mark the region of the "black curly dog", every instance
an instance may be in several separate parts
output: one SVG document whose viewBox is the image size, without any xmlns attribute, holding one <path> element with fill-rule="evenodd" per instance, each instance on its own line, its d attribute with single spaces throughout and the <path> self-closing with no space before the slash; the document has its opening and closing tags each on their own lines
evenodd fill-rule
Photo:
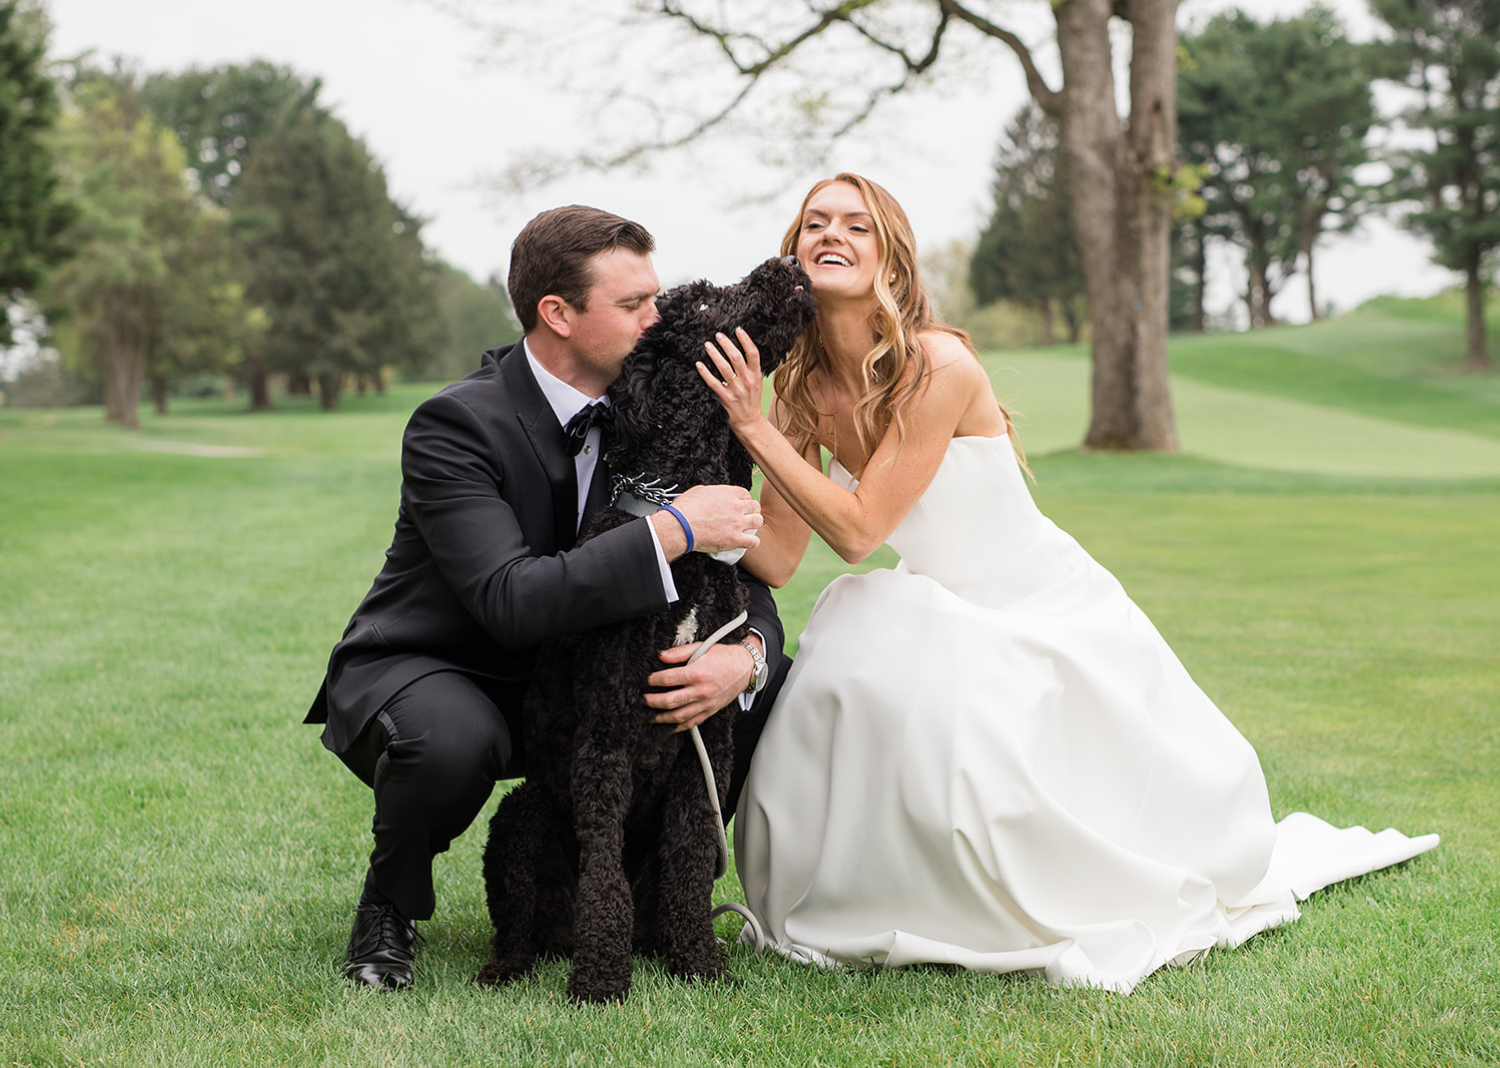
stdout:
<svg viewBox="0 0 1500 1068">
<path fill-rule="evenodd" d="M 671 973 L 686 979 L 717 979 L 724 967 L 709 917 L 717 857 L 715 818 L 691 734 L 653 723 L 641 698 L 662 649 L 704 639 L 745 610 L 747 597 L 733 566 L 692 551 L 671 564 L 679 600 L 656 614 L 555 639 L 542 648 L 523 712 L 523 735 L 530 777 L 502 799 L 493 817 L 482 864 L 493 927 L 492 957 L 475 980 L 496 985 L 528 973 L 540 956 L 571 955 L 573 964 L 567 993 L 576 1002 L 619 1001 L 628 996 L 632 951 L 662 954 Z M 763 370 L 773 370 L 812 321 L 815 309 L 807 275 L 793 257 L 765 261 L 738 284 L 722 288 L 702 280 L 672 289 L 659 302 L 660 320 L 643 335 L 609 392 L 614 427 L 604 456 L 619 488 L 622 478 L 681 491 L 698 484 L 751 484 L 751 459 L 729 430 L 725 412 L 695 370 L 706 341 L 742 325 L 759 346 Z M 700 726 L 723 806 L 732 764 L 732 704 Z M 580 541 L 636 518 L 614 506 L 598 510 L 587 522 Z M 744 637 L 744 625 L 724 640 Z"/>
</svg>

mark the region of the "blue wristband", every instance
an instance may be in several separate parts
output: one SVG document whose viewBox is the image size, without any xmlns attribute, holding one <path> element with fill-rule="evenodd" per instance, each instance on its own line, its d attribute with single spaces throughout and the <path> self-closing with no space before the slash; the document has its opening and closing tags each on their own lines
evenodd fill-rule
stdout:
<svg viewBox="0 0 1500 1068">
<path fill-rule="evenodd" d="M 686 552 L 693 552 L 695 541 L 693 533 L 688 521 L 680 511 L 670 504 L 663 504 L 662 508 L 672 514 L 681 526 L 686 538 Z"/>
</svg>

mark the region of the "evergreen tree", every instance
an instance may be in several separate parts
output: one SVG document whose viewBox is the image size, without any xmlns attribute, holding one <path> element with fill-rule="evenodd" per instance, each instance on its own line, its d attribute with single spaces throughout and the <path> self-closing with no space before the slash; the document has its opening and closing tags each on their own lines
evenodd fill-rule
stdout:
<svg viewBox="0 0 1500 1068">
<path fill-rule="evenodd" d="M 1375 11 L 1390 27 L 1395 37 L 1384 48 L 1391 72 L 1420 94 L 1417 106 L 1407 115 L 1408 124 L 1431 133 L 1432 147 L 1396 156 L 1393 196 L 1423 204 L 1406 216 L 1407 225 L 1433 239 L 1436 262 L 1463 275 L 1466 294 L 1466 367 L 1485 371 L 1494 365 L 1487 348 L 1484 310 L 1495 250 L 1500 247 L 1500 0 L 1372 0 Z"/>
<path fill-rule="evenodd" d="M 1362 47 L 1347 40 L 1340 22 L 1325 8 L 1315 5 L 1301 16 L 1262 24 L 1240 10 L 1213 18 L 1198 34 L 1183 38 L 1184 59 L 1179 76 L 1179 137 L 1185 161 L 1202 167 L 1205 215 L 1192 226 L 1190 257 L 1202 264 L 1201 242 L 1210 236 L 1230 241 L 1243 249 L 1247 274 L 1246 305 L 1252 327 L 1274 323 L 1271 302 L 1299 267 L 1305 272 L 1313 317 L 1318 315 L 1313 266 L 1315 247 L 1323 233 L 1352 229 L 1369 203 L 1368 193 L 1355 179 L 1356 169 L 1371 158 L 1364 142 L 1375 119 L 1368 66 Z"/>
<path fill-rule="evenodd" d="M 997 151 L 992 191 L 995 205 L 976 246 L 970 269 L 970 286 L 981 305 L 1003 299 L 1042 314 L 1047 344 L 1055 343 L 1053 312 L 1062 313 L 1071 343 L 1078 340 L 1086 294 L 1083 272 L 1073 233 L 1071 205 L 1072 194 L 1066 161 L 1059 149 L 1058 124 L 1032 103 L 1021 110 L 1006 129 Z"/>
<path fill-rule="evenodd" d="M 204 193 L 220 205 L 231 205 L 239 178 L 265 134 L 286 119 L 306 110 L 322 116 L 327 112 L 317 101 L 322 82 L 262 60 L 244 64 L 231 64 L 149 76 L 142 87 L 143 98 L 158 120 L 176 132 Z"/>
<path fill-rule="evenodd" d="M 240 179 L 235 200 L 235 224 L 249 273 L 248 298 L 267 313 L 268 325 L 249 362 L 262 380 L 267 370 L 303 375 L 318 383 L 323 408 L 337 408 L 346 377 L 353 375 L 380 384 L 383 367 L 424 360 L 435 341 L 437 326 L 433 288 L 435 266 L 427 260 L 420 238 L 421 223 L 390 200 L 382 169 L 339 120 L 309 109 L 286 116 L 262 140 Z M 269 394 L 252 390 L 251 407 L 269 406 Z"/>
<path fill-rule="evenodd" d="M 0 0 L 0 346 L 11 341 L 9 310 L 12 303 L 38 287 L 47 268 L 61 261 L 67 253 L 65 234 L 73 212 L 64 196 L 48 139 L 61 114 L 56 87 L 45 71 L 48 26 L 41 8 L 15 0 Z"/>
</svg>

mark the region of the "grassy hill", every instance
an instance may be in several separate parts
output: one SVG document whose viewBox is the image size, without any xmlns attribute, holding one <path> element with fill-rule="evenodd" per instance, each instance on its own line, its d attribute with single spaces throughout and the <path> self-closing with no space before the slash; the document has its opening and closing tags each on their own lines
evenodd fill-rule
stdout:
<svg viewBox="0 0 1500 1068">
<path fill-rule="evenodd" d="M 1462 314 L 1449 295 L 1422 300 L 1382 298 L 1336 320 L 1236 334 L 1179 335 L 1171 340 L 1169 355 L 1181 448 L 1185 454 L 1241 467 L 1376 477 L 1461 479 L 1500 477 L 1500 375 L 1460 374 Z M 1077 446 L 1087 426 L 1088 360 L 1082 347 L 991 353 L 985 356 L 998 394 L 1017 409 L 1029 450 L 1043 454 Z"/>
</svg>

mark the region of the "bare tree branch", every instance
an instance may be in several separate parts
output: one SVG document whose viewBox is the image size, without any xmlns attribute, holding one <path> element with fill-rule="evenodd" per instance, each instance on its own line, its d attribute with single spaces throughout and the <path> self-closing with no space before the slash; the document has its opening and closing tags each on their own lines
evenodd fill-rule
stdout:
<svg viewBox="0 0 1500 1068">
<path fill-rule="evenodd" d="M 879 0 L 844 0 L 833 8 L 820 10 L 810 5 L 810 10 L 819 16 L 815 22 L 781 45 L 773 46 L 753 35 L 716 29 L 705 24 L 670 0 L 662 0 L 660 10 L 663 15 L 683 21 L 699 34 L 713 38 L 719 43 L 721 49 L 740 74 L 752 77 L 757 77 L 789 56 L 808 40 L 815 38 L 837 22 L 847 22 L 853 25 L 851 15 Z M 746 65 L 734 53 L 729 42 L 736 39 L 754 41 L 766 55 L 759 62 Z"/>
<path fill-rule="evenodd" d="M 1017 57 L 1023 68 L 1029 90 L 1040 107 L 1055 118 L 1061 118 L 1062 94 L 1048 87 L 1034 62 L 1030 51 L 1017 35 L 994 24 L 955 0 L 937 0 L 945 14 L 958 18 L 986 36 L 996 39 L 1008 46 Z"/>
<path fill-rule="evenodd" d="M 676 119 L 676 128 L 661 120 L 655 136 L 636 137 L 627 143 L 554 160 L 534 151 L 503 174 L 500 184 L 518 190 L 579 169 L 603 172 L 690 145 L 745 111 L 752 96 L 773 77 L 794 73 L 796 59 L 814 52 L 840 25 L 899 64 L 899 76 L 886 78 L 853 98 L 836 102 L 828 96 L 799 99 L 809 119 L 809 131 L 784 131 L 784 144 L 805 164 L 823 164 L 837 143 L 869 119 L 882 102 L 905 91 L 937 65 L 949 30 L 960 22 L 1005 45 L 1020 59 L 1030 91 L 1044 110 L 1058 114 L 1062 97 L 1045 83 L 1021 37 L 969 9 L 968 0 L 921 0 L 920 6 L 936 17 L 931 25 L 911 35 L 917 40 L 903 40 L 901 28 L 881 28 L 873 17 L 885 0 L 806 0 L 790 13 L 783 8 L 779 29 L 757 31 L 728 22 L 724 13 L 711 17 L 695 11 L 690 0 L 645 0 L 636 11 L 678 25 L 691 37 L 706 41 L 735 71 L 741 82 L 729 99 L 704 116 L 692 116 L 675 107 L 658 115 L 658 119 Z M 820 125 L 817 114 L 827 111 L 829 121 L 816 136 L 810 131 Z M 650 96 L 634 103 L 653 111 Z M 686 119 L 693 124 L 684 131 L 680 123 Z M 454 0 L 430 0 L 440 4 Z"/>
</svg>

